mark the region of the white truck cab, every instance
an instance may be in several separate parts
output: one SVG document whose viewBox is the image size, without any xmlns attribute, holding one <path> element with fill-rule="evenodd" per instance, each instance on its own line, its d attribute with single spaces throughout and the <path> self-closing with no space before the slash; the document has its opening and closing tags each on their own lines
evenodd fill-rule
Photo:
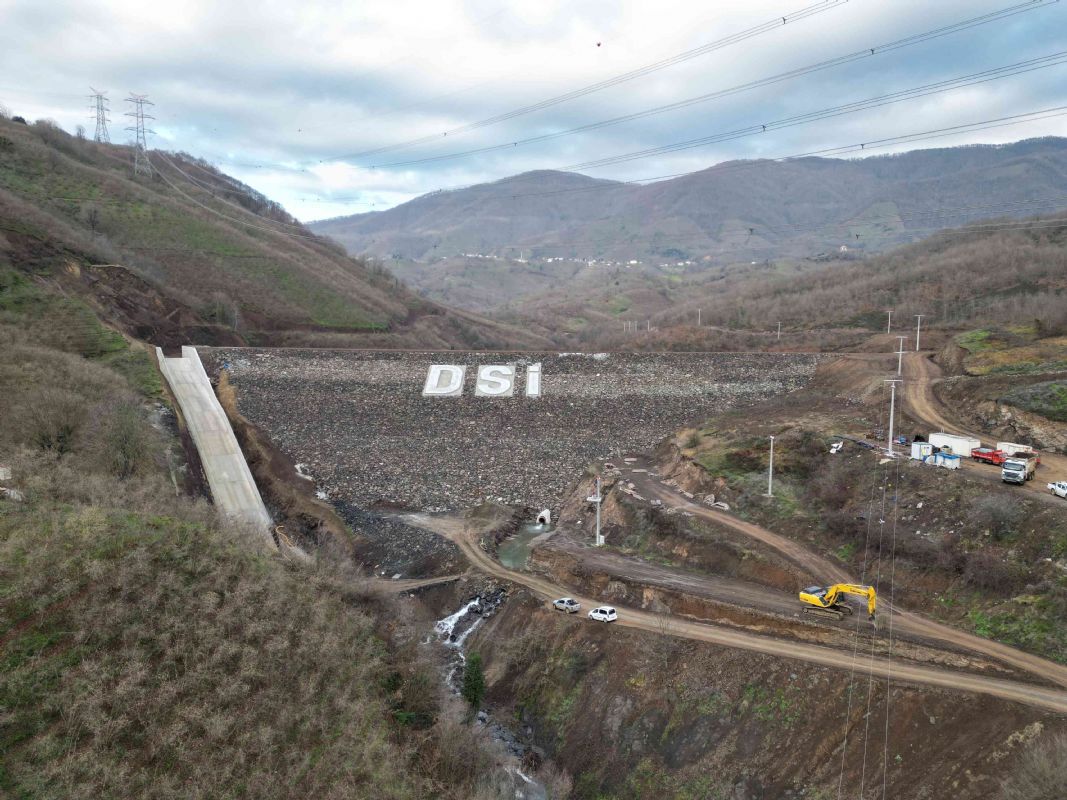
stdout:
<svg viewBox="0 0 1067 800">
<path fill-rule="evenodd" d="M 1002 481 L 1015 484 L 1022 484 L 1026 481 L 1033 479 L 1035 474 L 1037 459 L 1033 456 L 1026 458 L 1016 456 L 1005 460 L 1002 465 Z"/>
</svg>

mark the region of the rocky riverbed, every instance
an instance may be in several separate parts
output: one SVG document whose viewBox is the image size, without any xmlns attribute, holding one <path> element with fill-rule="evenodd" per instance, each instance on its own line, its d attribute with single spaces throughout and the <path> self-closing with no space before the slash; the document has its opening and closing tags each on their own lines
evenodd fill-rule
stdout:
<svg viewBox="0 0 1067 800">
<path fill-rule="evenodd" d="M 615 353 L 607 354 L 347 351 L 225 348 L 199 348 L 208 371 L 227 370 L 242 413 L 301 464 L 331 500 L 365 507 L 382 502 L 423 510 L 452 510 L 488 499 L 539 508 L 554 506 L 589 463 L 623 450 L 646 450 L 679 428 L 729 408 L 799 388 L 815 371 L 817 355 L 718 353 Z M 476 396 L 474 389 L 478 365 L 513 365 L 518 373 L 513 396 L 506 397 Z M 467 366 L 464 390 L 459 396 L 422 396 L 428 369 L 433 363 Z M 534 363 L 541 363 L 541 397 L 525 396 L 526 370 Z"/>
</svg>

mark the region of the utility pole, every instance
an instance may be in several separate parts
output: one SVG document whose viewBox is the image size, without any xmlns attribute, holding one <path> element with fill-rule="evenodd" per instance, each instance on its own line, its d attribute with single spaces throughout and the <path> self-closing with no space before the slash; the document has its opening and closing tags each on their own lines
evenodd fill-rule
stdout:
<svg viewBox="0 0 1067 800">
<path fill-rule="evenodd" d="M 595 504 L 596 515 L 595 530 L 595 546 L 602 546 L 604 543 L 601 533 L 601 523 L 600 512 L 602 500 L 601 487 L 601 480 L 599 476 L 596 479 L 596 494 L 591 496 L 587 497 L 587 501 Z"/>
<path fill-rule="evenodd" d="M 134 153 L 134 175 L 141 175 L 150 176 L 152 172 L 151 164 L 148 160 L 146 134 L 155 132 L 145 128 L 145 119 L 153 121 L 154 117 L 145 113 L 144 105 L 153 106 L 154 104 L 147 100 L 147 95 L 130 94 L 125 101 L 133 104 L 133 110 L 125 113 L 125 116 L 134 117 L 135 125 L 125 128 L 135 134 Z"/>
<path fill-rule="evenodd" d="M 887 333 L 891 333 L 891 326 L 892 312 L 893 311 L 889 310 L 887 312 L 888 316 L 887 327 Z"/>
<path fill-rule="evenodd" d="M 916 344 L 915 348 L 918 352 L 920 348 L 920 340 L 921 320 L 924 315 L 913 315 L 917 318 L 916 339 Z"/>
<path fill-rule="evenodd" d="M 698 320 L 697 324 L 699 328 L 701 325 L 701 309 L 698 308 Z"/>
<path fill-rule="evenodd" d="M 773 497 L 773 469 L 774 447 L 775 436 L 771 435 L 769 436 L 770 442 L 770 452 L 768 478 L 768 490 L 766 496 L 769 497 Z"/>
<path fill-rule="evenodd" d="M 894 434 L 895 391 L 896 383 L 903 382 L 899 379 L 886 379 L 891 385 L 891 403 L 889 419 L 888 440 L 888 454 L 890 457 L 894 456 L 893 446 Z"/>
<path fill-rule="evenodd" d="M 95 128 L 94 141 L 102 143 L 110 143 L 110 139 L 107 125 L 109 121 L 108 116 L 109 111 L 108 102 L 105 92 L 101 92 L 90 87 L 92 93 L 89 98 L 91 103 L 90 110 L 94 114 L 89 119 L 95 119 Z"/>
<path fill-rule="evenodd" d="M 903 344 L 907 337 L 905 336 L 898 336 L 899 343 L 898 348 L 898 376 L 902 375 L 902 366 Z"/>
<path fill-rule="evenodd" d="M 781 334 L 781 323 L 780 320 L 777 324 L 777 340 L 779 340 L 780 342 Z"/>
</svg>

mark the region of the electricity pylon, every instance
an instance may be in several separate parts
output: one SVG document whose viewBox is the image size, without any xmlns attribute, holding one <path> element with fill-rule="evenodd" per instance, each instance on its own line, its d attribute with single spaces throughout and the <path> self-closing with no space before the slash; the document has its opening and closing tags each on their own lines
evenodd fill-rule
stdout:
<svg viewBox="0 0 1067 800">
<path fill-rule="evenodd" d="M 125 129 L 135 133 L 134 152 L 134 175 L 143 175 L 150 176 L 152 172 L 151 164 L 148 159 L 147 150 L 146 134 L 155 132 L 145 128 L 145 120 L 151 120 L 156 118 L 145 113 L 144 105 L 150 106 L 155 105 L 147 100 L 147 95 L 139 95 L 131 93 L 125 100 L 133 104 L 133 110 L 124 114 L 135 119 L 135 125 Z"/>
<path fill-rule="evenodd" d="M 109 121 L 108 115 L 109 113 L 108 100 L 105 92 L 101 92 L 91 87 L 90 102 L 91 100 L 90 110 L 94 114 L 89 119 L 95 119 L 95 128 L 94 141 L 104 143 L 110 143 L 110 139 L 107 125 Z"/>
</svg>

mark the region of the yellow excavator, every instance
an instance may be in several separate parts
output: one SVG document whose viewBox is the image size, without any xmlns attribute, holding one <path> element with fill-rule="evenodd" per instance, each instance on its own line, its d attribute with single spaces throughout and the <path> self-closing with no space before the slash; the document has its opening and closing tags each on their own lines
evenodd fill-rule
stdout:
<svg viewBox="0 0 1067 800">
<path fill-rule="evenodd" d="M 866 596 L 869 618 L 874 621 L 876 608 L 876 593 L 873 586 L 841 583 L 825 587 L 814 586 L 806 588 L 799 593 L 799 599 L 805 604 L 804 611 L 813 615 L 840 620 L 845 616 L 853 614 L 853 608 L 844 599 L 844 595 Z"/>
</svg>

